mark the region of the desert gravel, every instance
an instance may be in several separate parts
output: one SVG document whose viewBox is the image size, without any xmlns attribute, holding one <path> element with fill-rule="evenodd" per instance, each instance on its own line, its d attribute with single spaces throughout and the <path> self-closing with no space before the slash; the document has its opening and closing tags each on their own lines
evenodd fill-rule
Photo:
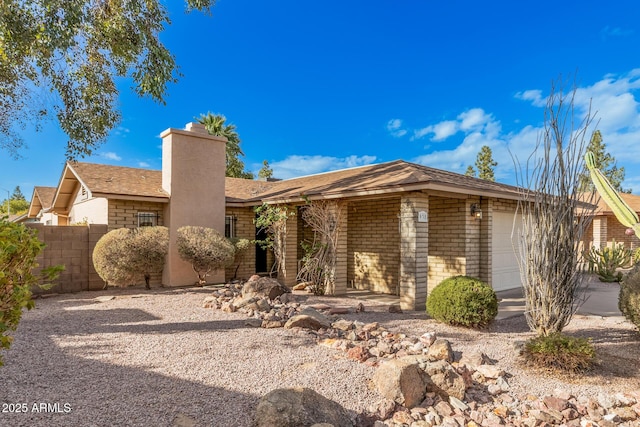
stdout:
<svg viewBox="0 0 640 427">
<path fill-rule="evenodd" d="M 252 328 L 244 325 L 246 315 L 202 308 L 202 301 L 212 290 L 201 288 L 144 290 L 139 288 L 61 295 L 37 300 L 36 309 L 24 313 L 11 350 L 5 353 L 5 366 L 0 369 L 0 426 L 250 426 L 255 408 L 261 396 L 278 387 L 309 387 L 338 402 L 354 415 L 381 398 L 368 387 L 374 368 L 346 359 L 344 353 L 316 345 L 314 336 L 304 331 Z M 556 378 L 544 373 L 533 372 L 520 365 L 512 343 L 532 336 L 521 316 L 498 321 L 484 332 L 441 326 L 421 313 L 389 314 L 385 305 L 365 301 L 366 313 L 350 313 L 341 317 L 366 322 L 376 321 L 386 328 L 417 336 L 427 331 L 435 331 L 439 337 L 449 339 L 456 353 L 474 349 L 483 351 L 510 374 L 511 394 L 518 396 L 551 394 L 557 388 L 579 395 L 611 394 L 640 388 L 640 336 L 633 326 L 620 317 L 576 316 L 566 332 L 592 337 L 602 361 L 595 371 L 579 377 Z M 359 300 L 299 295 L 300 301 L 307 304 L 323 302 L 338 307 L 355 307 Z"/>
</svg>

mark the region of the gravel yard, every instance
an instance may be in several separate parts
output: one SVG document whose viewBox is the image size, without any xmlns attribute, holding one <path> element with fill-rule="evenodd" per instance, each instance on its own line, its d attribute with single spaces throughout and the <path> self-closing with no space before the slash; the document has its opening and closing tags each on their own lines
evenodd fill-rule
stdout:
<svg viewBox="0 0 640 427">
<path fill-rule="evenodd" d="M 304 331 L 245 327 L 246 315 L 202 308 L 203 298 L 211 292 L 205 288 L 144 290 L 135 288 L 63 295 L 37 300 L 36 309 L 24 313 L 11 350 L 5 353 L 5 366 L 0 369 L 1 426 L 188 426 L 249 426 L 259 398 L 275 388 L 301 386 L 312 388 L 329 399 L 333 399 L 355 414 L 381 397 L 367 386 L 375 368 L 346 359 L 344 353 L 316 345 L 314 336 Z M 550 394 L 559 388 L 578 395 L 594 395 L 640 389 L 640 336 L 631 324 L 618 317 L 576 316 L 565 332 L 594 338 L 601 361 L 594 371 L 583 376 L 559 379 L 526 370 L 518 361 L 512 343 L 532 336 L 521 316 L 495 322 L 486 332 L 446 327 L 427 319 L 424 313 L 389 314 L 384 305 L 365 301 L 367 312 L 347 314 L 340 317 L 367 322 L 377 321 L 386 328 L 417 336 L 429 330 L 450 341 L 456 353 L 478 348 L 511 374 L 509 382 L 513 396 Z M 300 302 L 322 302 L 338 307 L 356 307 L 357 299 L 300 296 Z M 112 300 L 98 301 L 102 296 L 115 296 Z"/>
</svg>

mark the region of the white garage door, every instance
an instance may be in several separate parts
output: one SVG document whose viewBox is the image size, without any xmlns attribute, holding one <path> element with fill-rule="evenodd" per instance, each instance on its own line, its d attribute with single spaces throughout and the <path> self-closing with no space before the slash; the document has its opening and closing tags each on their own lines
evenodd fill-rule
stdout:
<svg viewBox="0 0 640 427">
<path fill-rule="evenodd" d="M 514 213 L 504 212 L 493 212 L 493 218 L 492 243 L 493 247 L 492 258 L 492 284 L 495 291 L 517 288 L 521 286 L 520 272 L 511 238 L 514 219 Z"/>
</svg>

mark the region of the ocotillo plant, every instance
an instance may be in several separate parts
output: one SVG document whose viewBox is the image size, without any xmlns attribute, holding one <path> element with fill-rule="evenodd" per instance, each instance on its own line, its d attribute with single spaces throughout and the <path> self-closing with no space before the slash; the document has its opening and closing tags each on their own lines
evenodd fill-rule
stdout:
<svg viewBox="0 0 640 427">
<path fill-rule="evenodd" d="M 591 178 L 598 192 L 607 205 L 611 208 L 618 221 L 629 229 L 633 231 L 637 237 L 640 237 L 640 219 L 636 213 L 622 198 L 609 181 L 600 170 L 595 167 L 595 157 L 593 153 L 587 151 L 585 158 L 586 165 L 589 170 Z"/>
</svg>

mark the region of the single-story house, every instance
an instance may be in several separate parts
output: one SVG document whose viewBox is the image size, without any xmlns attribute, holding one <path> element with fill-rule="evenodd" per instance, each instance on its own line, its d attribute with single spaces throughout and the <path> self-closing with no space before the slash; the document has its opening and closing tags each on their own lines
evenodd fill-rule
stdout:
<svg viewBox="0 0 640 427">
<path fill-rule="evenodd" d="M 583 239 L 584 248 L 598 247 L 599 248 L 607 246 L 611 247 L 614 241 L 617 243 L 623 243 L 625 247 L 634 250 L 640 247 L 640 239 L 634 234 L 629 235 L 625 233 L 627 227 L 621 224 L 614 215 L 612 209 L 598 196 L 596 201 L 597 205 L 593 218 L 592 227 L 588 230 Z M 640 196 L 624 193 L 619 193 L 622 198 L 636 213 L 640 214 Z"/>
<path fill-rule="evenodd" d="M 35 186 L 33 192 L 28 212 L 27 213 L 28 217 L 46 225 L 58 225 L 58 221 L 61 217 L 51 212 L 52 203 L 56 192 L 56 187 Z"/>
<path fill-rule="evenodd" d="M 58 224 L 108 224 L 109 229 L 150 225 L 169 226 L 172 245 L 175 239 L 175 230 L 182 225 L 212 226 L 230 237 L 254 239 L 260 235 L 254 224 L 254 208 L 262 204 L 286 204 L 296 211 L 311 200 L 340 200 L 341 215 L 336 276 L 336 294 L 343 294 L 350 288 L 399 295 L 403 308 L 422 310 L 429 290 L 447 277 L 460 274 L 475 276 L 489 283 L 497 290 L 520 287 L 520 276 L 511 239 L 511 231 L 519 193 L 516 187 L 474 178 L 399 160 L 272 182 L 224 177 L 225 157 L 224 138 L 209 136 L 203 126 L 191 123 L 184 129 L 169 129 L 163 132 L 163 167 L 161 171 L 84 163 L 66 163 L 49 211 L 58 216 Z M 293 215 L 287 224 L 286 276 L 279 278 L 289 286 L 295 284 L 299 260 L 303 257 L 300 241 L 309 234 L 301 215 Z M 167 286 L 177 286 L 193 283 L 193 273 L 185 263 L 178 259 L 175 247 L 171 247 L 162 281 Z M 270 270 L 268 254 L 257 246 L 244 260 L 239 271 L 239 277 Z"/>
</svg>

